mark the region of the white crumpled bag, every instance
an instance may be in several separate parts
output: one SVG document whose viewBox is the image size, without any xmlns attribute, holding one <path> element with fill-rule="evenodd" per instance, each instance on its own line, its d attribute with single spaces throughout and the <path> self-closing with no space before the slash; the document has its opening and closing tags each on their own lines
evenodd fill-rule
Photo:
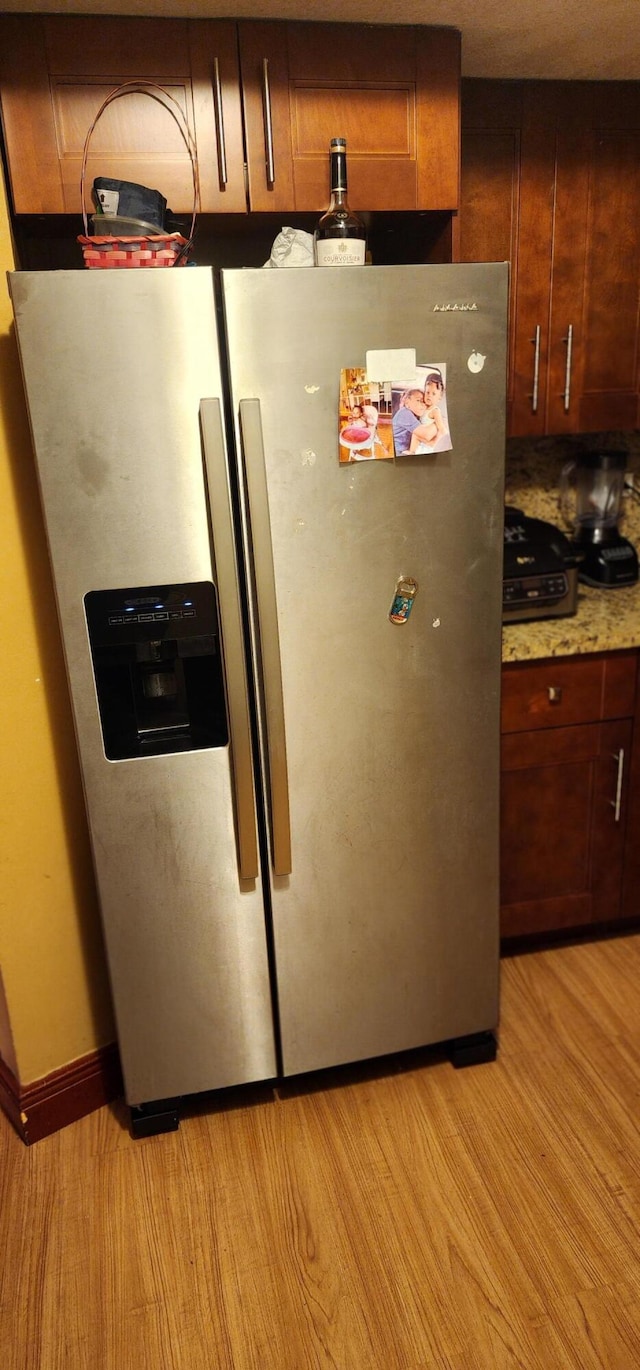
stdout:
<svg viewBox="0 0 640 1370">
<path fill-rule="evenodd" d="M 314 266 L 314 244 L 313 235 L 303 231 L 289 227 L 283 227 L 273 243 L 269 260 L 263 265 L 267 268 L 276 268 Z"/>
</svg>

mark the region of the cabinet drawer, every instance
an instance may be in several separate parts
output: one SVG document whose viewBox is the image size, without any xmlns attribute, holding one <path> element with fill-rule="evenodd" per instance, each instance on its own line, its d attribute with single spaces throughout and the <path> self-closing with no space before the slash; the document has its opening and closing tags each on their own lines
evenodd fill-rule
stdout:
<svg viewBox="0 0 640 1370">
<path fill-rule="evenodd" d="M 630 717 L 634 711 L 637 656 L 635 652 L 592 655 L 508 666 L 503 670 L 501 719 L 503 734 L 593 722 L 609 718 Z"/>
</svg>

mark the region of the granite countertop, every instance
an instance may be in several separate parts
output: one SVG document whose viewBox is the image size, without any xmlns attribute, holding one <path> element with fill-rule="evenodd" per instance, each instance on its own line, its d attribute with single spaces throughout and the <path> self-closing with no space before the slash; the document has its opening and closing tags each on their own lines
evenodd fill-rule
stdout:
<svg viewBox="0 0 640 1370">
<path fill-rule="evenodd" d="M 502 659 L 504 663 L 640 647 L 640 584 L 623 589 L 601 590 L 579 585 L 577 612 L 575 616 L 528 621 L 503 625 Z M 515 505 L 530 516 L 547 520 L 568 533 L 558 507 L 558 492 L 560 471 L 568 456 L 567 444 L 551 438 L 535 444 L 513 439 L 508 443 L 506 473 L 506 502 Z M 624 502 L 624 520 L 620 529 L 640 551 L 640 502 L 630 495 Z M 635 476 L 636 488 L 640 488 L 640 435 L 624 434 L 625 445 L 629 451 L 628 466 Z M 609 441 L 603 440 L 601 446 L 619 446 L 618 435 L 606 435 Z"/>
</svg>

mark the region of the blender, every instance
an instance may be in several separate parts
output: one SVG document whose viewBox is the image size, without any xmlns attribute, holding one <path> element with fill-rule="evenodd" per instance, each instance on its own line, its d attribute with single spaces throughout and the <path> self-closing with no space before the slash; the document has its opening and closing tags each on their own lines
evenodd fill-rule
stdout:
<svg viewBox="0 0 640 1370">
<path fill-rule="evenodd" d="M 634 546 L 619 532 L 626 465 L 626 453 L 619 450 L 582 451 L 576 458 L 567 463 L 561 472 L 559 506 L 565 521 L 574 528 L 573 547 L 578 563 L 578 574 L 580 582 L 600 588 L 614 588 L 634 584 L 638 578 L 638 559 Z"/>
</svg>

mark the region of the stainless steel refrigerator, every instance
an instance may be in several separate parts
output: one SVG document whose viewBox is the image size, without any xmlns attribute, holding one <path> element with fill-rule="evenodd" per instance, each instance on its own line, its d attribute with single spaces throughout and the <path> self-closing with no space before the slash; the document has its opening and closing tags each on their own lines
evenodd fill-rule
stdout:
<svg viewBox="0 0 640 1370">
<path fill-rule="evenodd" d="M 468 265 L 225 271 L 218 287 L 209 269 L 13 273 L 10 282 L 82 770 L 127 1097 L 139 1132 L 176 1126 L 180 1096 L 299 1073 L 448 1040 L 461 1061 L 491 1057 L 498 1014 L 498 772 L 507 267 Z M 378 379 L 389 418 L 406 368 L 401 349 L 445 373 L 449 445 L 388 460 L 340 444 L 342 372 Z M 406 580 L 413 585 L 410 613 L 389 612 Z"/>
</svg>

